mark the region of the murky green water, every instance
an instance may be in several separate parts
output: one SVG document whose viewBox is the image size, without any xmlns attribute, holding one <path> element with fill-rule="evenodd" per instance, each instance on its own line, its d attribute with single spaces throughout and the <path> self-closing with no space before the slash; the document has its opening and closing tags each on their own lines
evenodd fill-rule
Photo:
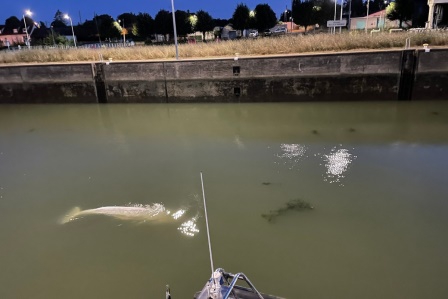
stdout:
<svg viewBox="0 0 448 299">
<path fill-rule="evenodd" d="M 231 272 L 244 272 L 261 291 L 289 298 L 448 298 L 448 254 L 448 102 L 413 102 L 409 103 L 347 103 L 164 105 L 76 105 L 0 106 L 0 298 L 164 298 L 165 285 L 170 284 L 173 298 L 192 298 L 194 292 L 200 290 L 210 274 L 210 267 L 199 173 L 203 170 L 215 266 Z M 182 218 L 161 223 L 122 220 L 100 215 L 86 216 L 63 225 L 58 222 L 73 206 L 89 209 L 105 206 L 120 206 L 160 203 L 173 212 L 179 209 L 188 210 Z M 285 212 L 269 222 L 260 215 L 283 208 L 292 199 L 302 199 L 314 206 L 314 210 Z M 184 234 L 177 228 L 197 216 L 194 236 Z"/>
</svg>

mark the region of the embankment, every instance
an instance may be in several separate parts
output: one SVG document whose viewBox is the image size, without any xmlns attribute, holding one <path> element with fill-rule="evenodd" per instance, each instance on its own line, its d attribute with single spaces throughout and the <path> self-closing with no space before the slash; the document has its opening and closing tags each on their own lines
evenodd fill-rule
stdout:
<svg viewBox="0 0 448 299">
<path fill-rule="evenodd" d="M 74 64 L 6 65 L 0 67 L 0 103 L 186 103 L 209 102 L 270 102 L 313 101 L 352 101 L 375 100 L 393 101 L 402 100 L 448 99 L 448 49 L 434 49 L 429 52 L 421 50 L 400 50 L 336 53 L 329 54 L 276 56 L 169 61 L 107 62 L 78 63 Z"/>
</svg>

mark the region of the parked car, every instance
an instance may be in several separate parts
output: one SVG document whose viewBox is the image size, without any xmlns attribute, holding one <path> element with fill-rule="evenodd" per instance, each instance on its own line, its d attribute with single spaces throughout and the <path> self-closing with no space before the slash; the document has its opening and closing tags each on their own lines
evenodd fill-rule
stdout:
<svg viewBox="0 0 448 299">
<path fill-rule="evenodd" d="M 257 38 L 259 34 L 258 31 L 259 30 L 251 29 L 249 30 L 249 34 L 248 36 L 252 38 Z"/>
<path fill-rule="evenodd" d="M 271 36 L 272 34 L 271 30 L 270 29 L 266 29 L 263 33 L 264 36 Z"/>
<path fill-rule="evenodd" d="M 287 30 L 285 27 L 277 27 L 273 32 L 273 34 L 278 35 L 282 34 L 286 34 Z"/>
</svg>

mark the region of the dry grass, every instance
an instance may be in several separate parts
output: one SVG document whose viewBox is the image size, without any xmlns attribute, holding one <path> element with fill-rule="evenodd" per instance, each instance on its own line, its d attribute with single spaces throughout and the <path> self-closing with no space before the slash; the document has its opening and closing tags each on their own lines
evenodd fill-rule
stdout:
<svg viewBox="0 0 448 299">
<path fill-rule="evenodd" d="M 179 58 L 233 57 L 237 52 L 241 56 L 288 54 L 344 51 L 368 49 L 379 49 L 400 48 L 404 47 L 406 39 L 410 38 L 412 47 L 421 47 L 423 43 L 427 43 L 431 46 L 448 46 L 448 32 L 396 33 L 392 34 L 384 33 L 375 34 L 372 36 L 355 32 L 335 35 L 326 34 L 285 36 L 268 38 L 251 39 L 193 44 L 179 44 Z M 173 45 L 158 45 L 154 46 L 138 46 L 125 48 L 77 49 L 46 49 L 32 50 L 24 49 L 20 51 L 0 51 L 0 63 L 33 63 L 98 61 L 101 54 L 104 59 L 111 58 L 115 61 L 130 60 L 156 60 L 173 59 L 175 55 L 175 49 Z"/>
</svg>

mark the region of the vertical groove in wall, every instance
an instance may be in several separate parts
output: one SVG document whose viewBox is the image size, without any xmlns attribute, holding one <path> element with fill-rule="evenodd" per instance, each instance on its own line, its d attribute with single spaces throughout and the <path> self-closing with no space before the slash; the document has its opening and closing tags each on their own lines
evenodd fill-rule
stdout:
<svg viewBox="0 0 448 299">
<path fill-rule="evenodd" d="M 104 64 L 102 63 L 98 63 L 96 64 L 95 65 L 95 83 L 97 99 L 98 103 L 108 103 L 107 94 L 105 81 Z"/>
<path fill-rule="evenodd" d="M 412 92 L 413 86 L 415 79 L 415 73 L 417 62 L 418 50 L 402 50 L 401 68 L 401 72 L 399 84 L 398 96 L 398 100 L 402 101 L 411 100 L 412 96 Z"/>
<path fill-rule="evenodd" d="M 170 102 L 168 100 L 167 82 L 167 73 L 166 64 L 165 62 L 161 63 L 163 64 L 163 71 L 164 79 L 165 91 L 165 95 L 166 103 Z"/>
<path fill-rule="evenodd" d="M 98 102 L 99 104 L 98 95 L 96 80 L 96 67 L 95 63 L 91 63 L 92 78 L 93 82 L 93 86 L 96 97 L 97 104 Z"/>
</svg>

